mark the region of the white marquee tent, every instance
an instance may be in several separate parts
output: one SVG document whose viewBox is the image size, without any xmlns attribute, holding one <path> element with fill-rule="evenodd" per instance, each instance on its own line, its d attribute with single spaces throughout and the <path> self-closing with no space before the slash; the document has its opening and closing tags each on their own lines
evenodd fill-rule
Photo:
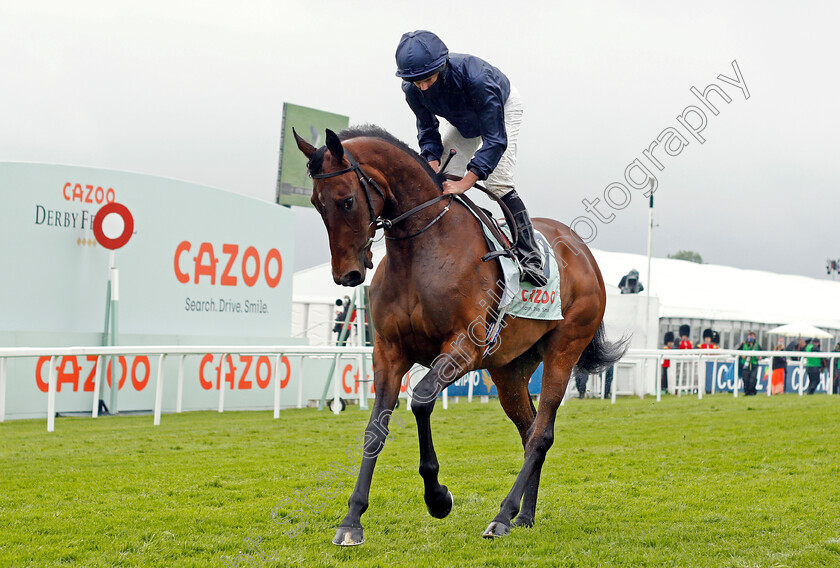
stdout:
<svg viewBox="0 0 840 568">
<path fill-rule="evenodd" d="M 651 293 L 660 298 L 660 317 L 689 318 L 712 320 L 736 320 L 760 323 L 781 324 L 803 321 L 819 327 L 840 330 L 840 282 L 717 265 L 696 263 L 672 259 L 652 258 Z M 635 267 L 639 272 L 646 287 L 647 258 L 643 255 L 593 250 L 607 283 L 617 284 L 622 276 Z"/>
<path fill-rule="evenodd" d="M 777 325 L 795 322 L 806 322 L 837 334 L 840 329 L 840 282 L 709 264 L 701 264 L 665 258 L 653 258 L 651 267 L 650 294 L 658 299 L 659 318 L 716 321 L 733 321 Z M 333 284 L 329 263 L 295 272 L 293 287 L 293 335 L 303 335 L 308 328 L 310 337 L 321 336 L 331 324 L 323 323 L 324 319 L 331 320 L 335 312 L 335 299 L 352 294 L 350 289 Z M 618 253 L 592 249 L 606 282 L 608 295 L 619 295 L 617 284 L 632 268 L 638 270 L 644 287 L 649 287 L 647 275 L 647 257 L 639 254 Z M 384 246 L 373 250 L 375 268 L 384 254 Z M 328 331 L 324 340 L 329 341 Z"/>
</svg>

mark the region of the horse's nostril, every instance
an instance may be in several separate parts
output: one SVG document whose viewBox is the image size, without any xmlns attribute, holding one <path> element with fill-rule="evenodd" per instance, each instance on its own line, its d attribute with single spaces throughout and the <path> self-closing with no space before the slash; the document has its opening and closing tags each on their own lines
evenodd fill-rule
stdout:
<svg viewBox="0 0 840 568">
<path fill-rule="evenodd" d="M 344 276 L 343 281 L 344 286 L 355 286 L 359 284 L 364 280 L 360 271 L 351 271 Z"/>
</svg>

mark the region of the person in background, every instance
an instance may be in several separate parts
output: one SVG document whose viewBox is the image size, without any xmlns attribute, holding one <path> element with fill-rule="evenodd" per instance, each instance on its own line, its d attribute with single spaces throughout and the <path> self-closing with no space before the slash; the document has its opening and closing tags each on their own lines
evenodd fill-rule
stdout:
<svg viewBox="0 0 840 568">
<path fill-rule="evenodd" d="M 714 338 L 717 333 L 712 330 L 713 329 L 708 328 L 703 331 L 703 343 L 697 346 L 698 349 L 719 349 L 719 345 L 715 342 Z"/>
<path fill-rule="evenodd" d="M 354 310 L 348 323 L 348 330 L 343 341 L 341 337 L 341 333 L 344 326 L 347 315 L 347 310 L 349 309 L 350 301 L 350 297 L 345 295 L 343 299 L 337 299 L 335 303 L 340 309 L 336 310 L 336 317 L 333 332 L 337 334 L 336 343 L 337 346 L 347 346 L 347 337 L 350 333 L 349 329 L 352 327 L 355 319 L 355 310 Z"/>
<path fill-rule="evenodd" d="M 833 390 L 834 394 L 840 394 L 840 357 L 834 359 L 832 364 L 834 369 Z M 836 352 L 840 352 L 840 343 L 837 343 L 832 351 Z"/>
<path fill-rule="evenodd" d="M 798 340 L 791 341 L 786 347 L 786 351 L 805 351 L 807 344 L 807 340 L 799 336 Z M 791 360 L 794 361 L 799 361 L 799 357 L 792 357 Z"/>
<path fill-rule="evenodd" d="M 662 370 L 661 379 L 661 389 L 662 393 L 668 393 L 668 370 L 670 366 L 670 359 L 664 359 L 661 366 Z M 674 341 L 674 333 L 669 331 L 664 334 L 664 344 L 663 349 L 673 349 Z"/>
<path fill-rule="evenodd" d="M 784 393 L 784 388 L 786 375 L 787 359 L 783 356 L 775 356 L 772 358 L 771 393 L 775 395 Z M 784 339 L 780 337 L 774 349 L 776 351 L 785 351 Z"/>
<path fill-rule="evenodd" d="M 637 294 L 645 290 L 639 279 L 639 272 L 635 269 L 631 269 L 627 275 L 622 276 L 618 286 L 620 288 L 621 294 Z"/>
<path fill-rule="evenodd" d="M 703 343 L 697 346 L 700 349 L 715 349 L 720 347 L 713 343 L 713 339 L 714 333 L 711 329 L 707 329 L 703 331 Z"/>
<path fill-rule="evenodd" d="M 715 331 L 713 331 L 711 342 L 713 348 L 718 349 L 720 348 L 720 336 L 719 332 Z"/>
<path fill-rule="evenodd" d="M 605 373 L 604 380 L 604 392 L 603 397 L 604 399 L 611 398 L 611 388 L 613 380 L 614 374 L 614 365 L 608 368 Z"/>
<path fill-rule="evenodd" d="M 584 371 L 577 367 L 575 367 L 574 371 L 574 375 L 577 391 L 578 389 L 578 398 L 583 399 L 585 397 L 589 375 Z"/>
<path fill-rule="evenodd" d="M 679 349 L 692 349 L 693 345 L 689 339 L 690 331 L 690 326 L 685 324 L 680 326 L 679 330 L 680 336 Z"/>
<path fill-rule="evenodd" d="M 693 373 L 693 364 L 685 360 L 676 361 L 674 378 L 675 394 L 681 388 L 681 384 L 691 380 L 688 375 Z M 693 344 L 689 339 L 691 326 L 684 324 L 679 327 L 680 340 L 677 348 L 681 350 L 686 349 L 693 349 Z"/>
<path fill-rule="evenodd" d="M 815 393 L 820 381 L 820 376 L 824 363 L 826 359 L 814 357 L 809 357 L 805 359 L 805 365 L 809 380 L 807 394 L 811 395 Z M 805 352 L 820 352 L 820 338 L 814 338 L 804 349 Z"/>
<path fill-rule="evenodd" d="M 738 361 L 740 369 L 741 377 L 744 383 L 744 392 L 745 396 L 755 396 L 756 392 L 758 364 L 758 357 L 754 356 L 748 357 L 739 357 Z M 736 349 L 746 351 L 757 351 L 762 350 L 756 340 L 756 332 L 750 331 L 745 342 L 744 342 Z"/>
</svg>

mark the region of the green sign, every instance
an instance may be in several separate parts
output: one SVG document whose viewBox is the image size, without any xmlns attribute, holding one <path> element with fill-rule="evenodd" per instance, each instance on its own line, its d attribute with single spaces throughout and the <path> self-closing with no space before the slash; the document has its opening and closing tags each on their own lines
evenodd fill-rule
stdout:
<svg viewBox="0 0 840 568">
<path fill-rule="evenodd" d="M 325 130 L 328 128 L 336 132 L 349 127 L 349 117 L 284 102 L 283 118 L 277 188 L 277 203 L 281 204 L 311 207 L 310 199 L 312 191 L 312 182 L 307 174 L 305 157 L 297 148 L 292 131 L 293 127 L 298 134 L 316 147 L 324 145 Z"/>
</svg>

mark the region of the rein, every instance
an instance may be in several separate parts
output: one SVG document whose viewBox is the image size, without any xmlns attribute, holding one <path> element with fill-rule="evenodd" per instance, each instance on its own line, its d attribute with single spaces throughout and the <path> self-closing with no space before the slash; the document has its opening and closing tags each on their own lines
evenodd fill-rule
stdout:
<svg viewBox="0 0 840 568">
<path fill-rule="evenodd" d="M 443 210 L 436 217 L 420 230 L 410 235 L 395 237 L 384 235 L 388 240 L 401 240 L 413 238 L 425 232 L 448 212 L 454 197 L 453 195 L 440 195 L 427 201 L 392 219 L 384 218 L 375 214 L 371 198 L 370 187 L 374 188 L 381 198 L 385 201 L 385 193 L 375 180 L 366 173 L 345 147 L 344 154 L 350 164 L 350 167 L 333 172 L 311 175 L 312 179 L 327 179 L 348 173 L 355 172 L 363 188 L 368 205 L 371 222 L 368 229 L 373 228 L 374 232 L 381 228 L 386 231 L 401 222 L 422 210 L 449 197 L 449 202 Z M 370 237 L 363 249 L 369 248 L 375 241 L 374 237 Z"/>
<path fill-rule="evenodd" d="M 390 229 L 394 225 L 422 210 L 441 201 L 446 198 L 449 198 L 449 202 L 439 215 L 438 215 L 424 227 L 418 231 L 410 235 L 398 237 L 392 237 L 385 235 L 388 240 L 401 240 L 413 238 L 421 234 L 427 230 L 449 211 L 454 196 L 442 194 L 419 205 L 391 220 L 382 218 L 377 218 L 373 224 L 376 228 Z"/>
</svg>

